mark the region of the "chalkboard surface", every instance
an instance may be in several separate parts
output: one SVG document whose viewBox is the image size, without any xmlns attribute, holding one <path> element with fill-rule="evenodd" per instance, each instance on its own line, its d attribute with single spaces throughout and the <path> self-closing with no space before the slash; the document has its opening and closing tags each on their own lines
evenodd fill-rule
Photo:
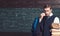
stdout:
<svg viewBox="0 0 60 36">
<path fill-rule="evenodd" d="M 42 8 L 0 8 L 0 32 L 31 32 L 31 30 L 32 24 L 36 16 L 37 18 L 43 10 Z M 60 16 L 60 8 L 53 8 L 53 11 L 54 15 L 58 16 L 59 18 Z"/>
</svg>

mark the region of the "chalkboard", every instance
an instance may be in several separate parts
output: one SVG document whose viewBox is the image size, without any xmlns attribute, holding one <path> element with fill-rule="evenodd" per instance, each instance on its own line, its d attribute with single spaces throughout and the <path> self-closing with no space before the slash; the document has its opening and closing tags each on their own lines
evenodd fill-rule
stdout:
<svg viewBox="0 0 60 36">
<path fill-rule="evenodd" d="M 31 30 L 32 24 L 36 16 L 37 18 L 43 10 L 42 8 L 0 8 L 0 32 L 31 32 Z M 60 8 L 53 8 L 53 11 L 54 15 L 58 16 L 59 18 L 60 16 L 59 17 L 60 14 Z"/>
</svg>

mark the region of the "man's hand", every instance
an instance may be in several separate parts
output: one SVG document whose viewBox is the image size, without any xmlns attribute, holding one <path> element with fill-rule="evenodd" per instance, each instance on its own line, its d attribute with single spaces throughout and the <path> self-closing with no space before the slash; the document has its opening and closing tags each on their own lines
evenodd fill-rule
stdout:
<svg viewBox="0 0 60 36">
<path fill-rule="evenodd" d="M 45 15 L 45 13 L 41 13 L 40 16 L 41 21 Z"/>
</svg>

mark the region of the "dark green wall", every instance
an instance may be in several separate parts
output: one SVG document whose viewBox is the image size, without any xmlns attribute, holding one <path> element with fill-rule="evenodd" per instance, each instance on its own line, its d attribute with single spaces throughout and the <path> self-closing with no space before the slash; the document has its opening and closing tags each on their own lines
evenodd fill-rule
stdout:
<svg viewBox="0 0 60 36">
<path fill-rule="evenodd" d="M 35 17 L 39 16 L 39 15 L 43 10 L 40 8 L 0 8 L 0 31 L 5 32 L 31 32 L 31 27 Z M 55 15 L 59 17 L 60 17 L 60 8 L 57 8 L 53 9 L 54 16 Z"/>
</svg>

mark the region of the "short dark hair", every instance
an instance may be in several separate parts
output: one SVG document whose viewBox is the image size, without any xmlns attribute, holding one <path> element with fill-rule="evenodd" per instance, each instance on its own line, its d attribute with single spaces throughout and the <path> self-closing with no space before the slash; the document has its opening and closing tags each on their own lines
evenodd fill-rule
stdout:
<svg viewBox="0 0 60 36">
<path fill-rule="evenodd" d="M 48 5 L 46 5 L 42 8 L 46 8 L 50 7 L 51 10 L 52 8 L 52 6 L 47 4 Z"/>
</svg>

